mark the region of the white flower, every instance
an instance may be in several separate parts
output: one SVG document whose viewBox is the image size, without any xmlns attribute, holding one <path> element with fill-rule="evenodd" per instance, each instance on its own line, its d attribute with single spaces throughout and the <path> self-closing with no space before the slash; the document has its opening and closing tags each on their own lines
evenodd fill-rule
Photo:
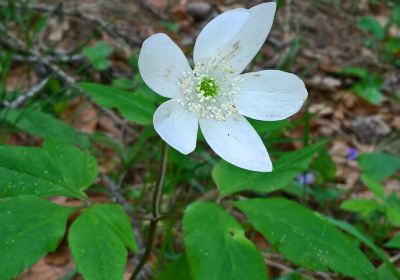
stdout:
<svg viewBox="0 0 400 280">
<path fill-rule="evenodd" d="M 183 53 L 175 43 L 165 34 L 156 34 L 144 41 L 139 58 L 139 69 L 145 83 L 158 94 L 171 99 L 159 106 L 154 116 L 154 126 L 161 138 L 174 148 L 186 155 L 195 149 L 199 124 L 206 141 L 215 152 L 225 160 L 236 166 L 253 171 L 268 172 L 272 170 L 272 163 L 262 140 L 244 116 L 259 120 L 269 121 L 282 120 L 298 112 L 307 97 L 307 91 L 302 80 L 292 74 L 274 70 L 268 70 L 244 74 L 240 74 L 252 60 L 263 45 L 271 28 L 276 8 L 276 3 L 263 3 L 250 9 L 238 8 L 222 13 L 206 25 L 197 38 L 194 49 L 194 67 L 193 71 Z"/>
</svg>

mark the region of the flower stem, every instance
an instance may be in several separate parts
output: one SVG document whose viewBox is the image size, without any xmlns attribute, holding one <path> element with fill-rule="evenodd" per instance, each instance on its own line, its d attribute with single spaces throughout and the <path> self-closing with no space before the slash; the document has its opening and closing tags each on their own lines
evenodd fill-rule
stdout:
<svg viewBox="0 0 400 280">
<path fill-rule="evenodd" d="M 153 194 L 152 209 L 152 218 L 150 222 L 150 225 L 146 243 L 145 251 L 143 255 L 131 276 L 129 280 L 135 280 L 144 266 L 148 259 L 151 253 L 154 241 L 157 225 L 160 219 L 160 215 L 159 210 L 162 188 L 164 183 L 167 166 L 168 154 L 168 146 L 164 141 L 162 147 L 162 152 L 159 170 L 157 181 Z"/>
</svg>

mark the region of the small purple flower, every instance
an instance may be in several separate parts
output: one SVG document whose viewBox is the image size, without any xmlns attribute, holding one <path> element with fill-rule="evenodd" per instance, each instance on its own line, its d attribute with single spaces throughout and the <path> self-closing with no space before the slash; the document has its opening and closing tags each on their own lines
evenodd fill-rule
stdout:
<svg viewBox="0 0 400 280">
<path fill-rule="evenodd" d="M 348 160 L 356 160 L 358 156 L 358 150 L 356 148 L 350 147 L 349 149 L 348 147 L 348 151 L 347 156 Z"/>
<path fill-rule="evenodd" d="M 310 172 L 305 172 L 307 173 L 302 173 L 297 176 L 296 180 L 299 184 L 304 185 L 310 185 L 314 183 L 315 182 L 315 178 L 314 174 Z"/>
</svg>

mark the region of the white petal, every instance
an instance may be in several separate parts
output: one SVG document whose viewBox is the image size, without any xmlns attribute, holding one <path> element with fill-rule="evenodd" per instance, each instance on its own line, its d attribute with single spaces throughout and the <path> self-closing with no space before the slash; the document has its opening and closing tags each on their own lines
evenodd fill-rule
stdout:
<svg viewBox="0 0 400 280">
<path fill-rule="evenodd" d="M 165 102 L 159 106 L 154 115 L 153 120 L 154 127 L 155 129 L 162 139 L 175 149 L 184 154 L 188 154 L 194 150 L 196 146 L 197 133 L 198 129 L 198 120 L 197 116 L 185 108 L 175 99 L 172 99 Z"/>
<path fill-rule="evenodd" d="M 228 45 L 232 39 L 242 28 L 247 21 L 249 16 L 248 10 L 241 8 L 237 9 L 233 9 L 223 13 L 215 18 L 206 25 L 200 33 L 196 40 L 193 56 L 195 64 L 205 60 L 216 57 L 219 54 L 225 53 Z"/>
<path fill-rule="evenodd" d="M 238 85 L 239 89 L 236 101 L 236 105 L 239 113 L 248 117 L 259 120 L 272 121 L 284 119 L 298 112 L 306 99 L 308 94 L 304 83 L 300 78 L 293 74 L 275 70 L 267 70 L 241 75 L 241 79 Z"/>
<path fill-rule="evenodd" d="M 256 55 L 264 43 L 271 29 L 276 9 L 276 2 L 268 2 L 270 3 L 265 3 L 255 6 L 248 10 L 250 14 L 249 18 L 245 25 L 230 43 L 227 49 L 228 56 L 226 58 L 229 64 L 236 72 L 238 74 L 242 72 Z"/>
<path fill-rule="evenodd" d="M 200 119 L 199 121 L 201 130 L 207 142 L 214 151 L 217 154 L 226 161 L 232 164 L 245 169 L 262 172 L 268 172 L 272 171 L 272 164 L 267 151 L 261 139 L 255 130 L 244 117 L 238 114 L 234 114 L 225 121 L 218 121 L 211 119 Z"/>
<path fill-rule="evenodd" d="M 184 73 L 191 70 L 190 66 L 185 56 L 181 50 L 166 34 L 158 33 L 145 40 L 141 49 L 138 62 L 140 73 L 144 81 L 152 90 L 165 97 L 171 98 L 180 96 L 180 90 L 178 82 Z"/>
</svg>

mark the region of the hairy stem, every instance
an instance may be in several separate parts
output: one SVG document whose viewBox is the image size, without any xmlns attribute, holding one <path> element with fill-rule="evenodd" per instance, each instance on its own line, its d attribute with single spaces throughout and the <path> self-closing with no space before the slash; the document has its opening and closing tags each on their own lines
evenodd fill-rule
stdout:
<svg viewBox="0 0 400 280">
<path fill-rule="evenodd" d="M 145 251 L 143 255 L 130 278 L 132 280 L 136 279 L 142 269 L 147 261 L 151 253 L 154 241 L 157 225 L 160 218 L 159 208 L 163 184 L 164 184 L 165 177 L 167 165 L 168 153 L 168 145 L 164 142 L 163 142 L 161 159 L 157 181 L 153 194 L 152 209 L 152 218 L 150 224 L 149 230 L 146 243 Z"/>
</svg>

